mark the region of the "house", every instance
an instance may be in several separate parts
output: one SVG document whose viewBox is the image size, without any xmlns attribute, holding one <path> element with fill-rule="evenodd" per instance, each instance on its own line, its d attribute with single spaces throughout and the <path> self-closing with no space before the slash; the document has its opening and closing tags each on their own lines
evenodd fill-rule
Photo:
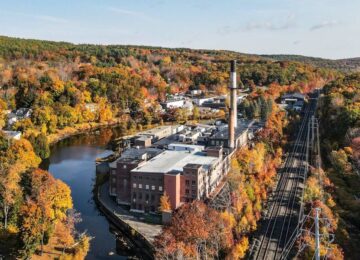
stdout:
<svg viewBox="0 0 360 260">
<path fill-rule="evenodd" d="M 204 98 L 199 98 L 193 99 L 193 101 L 197 106 L 201 106 L 206 102 L 210 102 L 214 101 L 214 98 L 212 97 L 202 97 Z"/>
<path fill-rule="evenodd" d="M 161 103 L 161 104 L 164 109 L 168 109 L 181 108 L 184 106 L 185 102 L 186 101 L 182 99 L 178 100 L 180 99 L 168 99 L 170 100 L 166 100 L 166 101 Z"/>
<path fill-rule="evenodd" d="M 15 110 L 10 113 L 8 113 L 7 117 L 8 121 L 8 125 L 10 126 L 14 124 L 16 122 L 23 119 L 28 118 L 30 117 L 32 113 L 32 109 L 26 108 L 20 108 L 17 110 Z"/>
<path fill-rule="evenodd" d="M 199 89 L 193 89 L 195 90 L 191 90 L 190 93 L 192 96 L 199 95 L 203 94 L 201 93 L 203 92 Z"/>
<path fill-rule="evenodd" d="M 89 104 L 85 104 L 85 108 L 91 112 L 93 113 L 97 112 L 99 108 L 98 104 L 94 103 L 87 103 Z"/>
<path fill-rule="evenodd" d="M 184 108 L 190 113 L 192 113 L 194 107 L 192 102 L 190 101 L 185 101 L 183 105 L 183 109 Z"/>
<path fill-rule="evenodd" d="M 284 104 L 292 105 L 299 101 L 305 102 L 305 95 L 304 95 L 300 93 L 289 93 L 284 95 L 281 98 L 281 103 Z"/>
<path fill-rule="evenodd" d="M 2 132 L 6 135 L 5 136 L 7 139 L 20 140 L 22 133 L 18 131 L 4 131 Z"/>
</svg>

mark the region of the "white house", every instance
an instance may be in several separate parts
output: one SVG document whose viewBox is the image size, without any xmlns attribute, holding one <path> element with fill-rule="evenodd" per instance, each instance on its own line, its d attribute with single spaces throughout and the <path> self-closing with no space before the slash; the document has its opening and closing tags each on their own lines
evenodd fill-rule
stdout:
<svg viewBox="0 0 360 260">
<path fill-rule="evenodd" d="M 26 108 L 20 108 L 17 110 L 15 110 L 10 113 L 7 115 L 8 123 L 9 126 L 13 125 L 16 122 L 22 119 L 28 118 L 30 117 L 32 113 L 32 109 Z"/>
<path fill-rule="evenodd" d="M 9 139 L 20 140 L 22 133 L 18 131 L 3 131 L 6 137 L 7 138 Z"/>
<path fill-rule="evenodd" d="M 162 105 L 164 109 L 179 108 L 183 107 L 185 103 L 185 100 L 180 100 L 177 99 L 173 100 L 167 100 L 166 102 L 162 102 L 161 105 Z"/>
<path fill-rule="evenodd" d="M 193 101 L 197 106 L 201 106 L 202 104 L 206 102 L 210 102 L 214 101 L 214 98 L 212 97 L 206 97 L 202 98 L 198 98 L 193 100 Z"/>
</svg>

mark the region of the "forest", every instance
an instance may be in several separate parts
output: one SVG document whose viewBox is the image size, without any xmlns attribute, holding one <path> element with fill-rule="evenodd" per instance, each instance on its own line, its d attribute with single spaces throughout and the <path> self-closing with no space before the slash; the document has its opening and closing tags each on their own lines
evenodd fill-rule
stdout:
<svg viewBox="0 0 360 260">
<path fill-rule="evenodd" d="M 322 149 L 325 170 L 333 185 L 331 190 L 336 204 L 335 209 L 339 216 L 338 231 L 336 235 L 339 242 L 343 247 L 345 251 L 345 256 L 349 259 L 358 259 L 360 256 L 360 251 L 358 246 L 360 242 L 360 203 L 359 201 L 360 189 L 358 184 L 360 180 L 359 174 L 360 170 L 360 74 L 354 73 L 340 78 L 328 84 L 324 88 L 324 96 L 320 111 L 321 126 L 327 131 L 323 131 Z"/>
<path fill-rule="evenodd" d="M 262 55 L 262 57 L 268 58 L 281 61 L 295 61 L 310 64 L 314 66 L 326 68 L 339 70 L 347 73 L 356 72 L 360 70 L 360 58 L 356 58 L 340 59 L 335 60 L 319 58 L 303 56 L 299 55 Z"/>
<path fill-rule="evenodd" d="M 80 259 L 87 252 L 90 238 L 83 234 L 77 234 L 73 224 L 80 218 L 72 210 L 71 192 L 67 185 L 53 178 L 50 173 L 38 169 L 40 161 L 50 156 L 49 144 L 65 133 L 71 133 L 94 126 L 117 123 L 127 130 L 141 129 L 143 125 L 157 124 L 167 119 L 159 112 L 159 105 L 168 94 L 183 93 L 189 90 L 200 89 L 204 96 L 227 93 L 229 64 L 225 62 L 235 58 L 239 63 L 239 73 L 244 89 L 248 89 L 250 94 L 242 109 L 246 117 L 261 117 L 268 123 L 254 148 L 240 152 L 234 161 L 229 181 L 235 201 L 230 211 L 218 212 L 200 203 L 189 204 L 179 210 L 174 217 L 174 223 L 184 226 L 188 231 L 181 233 L 173 226 L 166 227 L 161 240 L 168 243 L 159 245 L 159 254 L 178 254 L 177 248 L 181 248 L 184 255 L 195 256 L 198 240 L 215 243 L 205 251 L 207 255 L 227 256 L 231 259 L 243 258 L 249 245 L 248 234 L 254 230 L 275 174 L 281 152 L 280 148 L 284 141 L 283 128 L 286 124 L 286 117 L 275 107 L 275 101 L 283 92 L 292 91 L 307 92 L 340 77 L 341 72 L 290 61 L 276 61 L 229 51 L 218 51 L 162 48 L 141 46 L 99 45 L 76 45 L 70 43 L 20 39 L 0 36 L 0 129 L 20 131 L 23 137 L 17 141 L 9 141 L 0 130 L 0 221 L 0 239 L 7 242 L 0 246 L 0 251 L 15 257 L 30 257 L 35 251 L 41 253 L 47 244 L 59 244 L 69 254 Z M 32 109 L 31 117 L 20 119 L 10 125 L 7 118 L 9 113 L 20 108 Z M 187 221 L 194 221 L 202 219 L 208 223 L 195 231 Z M 248 160 L 256 160 L 256 167 L 249 168 Z M 356 112 L 352 111 L 349 115 L 350 122 Z M 181 115 L 181 121 L 186 122 L 187 118 Z M 214 230 L 220 234 L 214 239 Z M 344 93 L 344 102 L 348 95 Z"/>
</svg>

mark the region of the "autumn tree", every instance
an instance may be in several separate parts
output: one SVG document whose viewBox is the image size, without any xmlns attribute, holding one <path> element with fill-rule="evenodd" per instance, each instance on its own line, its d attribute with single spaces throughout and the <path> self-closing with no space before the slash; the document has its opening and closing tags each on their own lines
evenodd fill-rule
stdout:
<svg viewBox="0 0 360 260">
<path fill-rule="evenodd" d="M 166 193 L 165 191 L 164 193 L 160 198 L 160 205 L 159 210 L 162 211 L 171 211 L 171 206 L 169 197 Z"/>
<path fill-rule="evenodd" d="M 64 221 L 66 218 L 66 211 L 72 208 L 72 201 L 70 193 L 70 188 L 60 180 L 55 180 L 48 172 L 38 169 L 36 169 L 28 174 L 27 178 L 28 178 L 29 185 L 27 189 L 28 196 L 26 202 L 21 209 L 22 220 L 21 231 L 21 238 L 24 245 L 24 254 L 29 256 L 37 246 L 39 242 L 41 246 L 41 253 L 43 250 L 43 246 L 47 241 L 44 239 L 48 237 L 57 221 Z"/>
<path fill-rule="evenodd" d="M 0 156 L 0 168 L 1 172 L 0 177 L 0 200 L 3 212 L 4 212 L 4 227 L 7 228 L 9 213 L 11 209 L 16 202 L 17 198 L 21 195 L 21 188 L 19 184 L 21 178 L 21 174 L 27 170 L 31 168 L 37 167 L 40 162 L 40 160 L 35 154 L 31 145 L 27 140 L 21 139 L 21 140 L 13 142 L 10 147 L 6 151 L 7 157 Z"/>
<path fill-rule="evenodd" d="M 201 202 L 196 201 L 192 203 L 184 205 L 174 213 L 171 222 L 169 226 L 164 227 L 163 232 L 155 239 L 155 243 L 158 257 L 165 257 L 175 259 L 179 256 L 183 256 L 189 258 L 201 257 L 202 258 L 218 258 L 221 249 L 227 251 L 232 245 L 232 237 L 231 228 L 233 224 L 233 221 L 231 217 L 221 217 L 218 212 L 209 208 Z"/>
</svg>

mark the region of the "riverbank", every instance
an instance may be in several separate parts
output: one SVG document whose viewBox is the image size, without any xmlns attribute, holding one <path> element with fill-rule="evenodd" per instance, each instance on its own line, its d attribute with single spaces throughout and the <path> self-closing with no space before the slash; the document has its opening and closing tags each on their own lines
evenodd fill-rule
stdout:
<svg viewBox="0 0 360 260">
<path fill-rule="evenodd" d="M 161 225 L 151 224 L 146 223 L 139 218 L 131 214 L 127 211 L 123 209 L 113 201 L 110 197 L 108 193 L 108 181 L 103 184 L 95 187 L 94 195 L 94 199 L 98 208 L 115 227 L 119 229 L 122 233 L 126 235 L 129 240 L 136 246 L 137 253 L 139 253 L 147 259 L 154 259 L 154 249 L 153 242 L 155 238 L 161 231 L 162 227 Z"/>
<path fill-rule="evenodd" d="M 121 123 L 121 119 L 120 118 L 116 118 L 106 122 L 100 123 L 93 122 L 87 123 L 78 124 L 73 127 L 66 127 L 63 129 L 57 129 L 55 133 L 47 136 L 49 144 L 53 145 L 60 141 L 75 135 L 83 134 L 90 131 L 94 131 L 100 128 L 107 127 L 115 126 L 120 124 Z"/>
</svg>

